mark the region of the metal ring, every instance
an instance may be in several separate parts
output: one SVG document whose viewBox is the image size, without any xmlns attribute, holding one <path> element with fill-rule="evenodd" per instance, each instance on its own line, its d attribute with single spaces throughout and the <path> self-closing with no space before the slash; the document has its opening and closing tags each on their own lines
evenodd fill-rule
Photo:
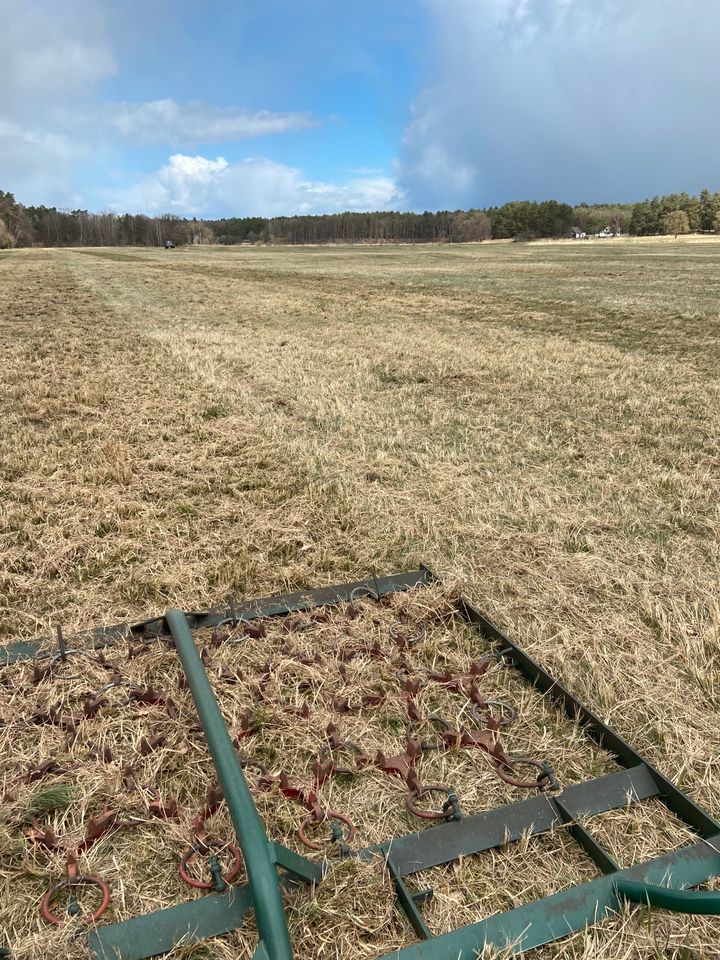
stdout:
<svg viewBox="0 0 720 960">
<path fill-rule="evenodd" d="M 509 776 L 502 771 L 507 770 L 512 770 L 519 764 L 531 766 L 539 770 L 547 778 L 548 776 L 546 768 L 542 763 L 531 758 L 523 758 L 512 759 L 512 768 L 500 761 L 498 761 L 495 769 L 497 774 L 503 781 L 512 786 L 525 789 L 535 789 L 540 790 L 544 789 L 541 782 L 542 778 L 538 778 L 533 781 L 522 781 Z"/>
<path fill-rule="evenodd" d="M 254 769 L 260 772 L 264 776 L 270 775 L 267 767 L 260 762 L 252 758 L 239 757 L 240 765 L 243 771 L 247 769 Z"/>
<path fill-rule="evenodd" d="M 235 629 L 242 624 L 252 622 L 252 619 L 246 619 L 243 614 L 240 614 L 235 617 L 229 617 L 221 621 L 214 625 L 214 628 L 230 625 Z M 223 644 L 238 644 L 247 642 L 248 638 L 244 634 L 236 638 L 228 637 L 227 640 L 223 641 Z"/>
<path fill-rule="evenodd" d="M 306 832 L 309 827 L 314 823 L 321 822 L 325 822 L 329 820 L 342 822 L 347 828 L 347 832 L 344 843 L 350 843 L 353 839 L 355 835 L 355 827 L 351 820 L 342 814 L 335 811 L 327 811 L 319 822 L 312 815 L 307 817 L 298 829 L 298 836 L 302 843 L 311 850 L 322 851 L 324 848 L 323 844 L 309 839 Z"/>
<path fill-rule="evenodd" d="M 415 793 L 409 792 L 406 796 L 406 805 L 408 810 L 414 815 L 422 819 L 437 820 L 447 820 L 448 816 L 445 810 L 437 811 L 425 811 L 414 805 L 413 799 L 418 800 L 429 794 L 436 793 L 441 793 L 448 797 L 455 792 L 442 784 L 431 784 L 429 785 L 424 785 L 421 790 Z"/>
<path fill-rule="evenodd" d="M 350 603 L 354 604 L 357 599 L 361 599 L 365 597 L 368 597 L 376 601 L 379 600 L 379 596 L 377 592 L 366 586 L 360 586 L 353 589 L 350 594 Z"/>
<path fill-rule="evenodd" d="M 411 646 L 423 640 L 426 635 L 425 627 L 420 623 L 415 629 L 415 633 L 411 633 L 404 638 L 406 645 Z M 409 625 L 400 621 L 395 621 L 390 626 L 388 631 L 390 638 L 396 641 L 403 639 L 400 635 L 401 632 L 399 628 L 407 628 Z"/>
<path fill-rule="evenodd" d="M 500 727 L 505 727 L 510 725 L 516 720 L 518 713 L 516 709 L 511 705 L 503 701 L 489 699 L 484 701 L 487 707 L 499 707 L 501 716 L 498 722 Z M 479 725 L 483 723 L 479 715 L 477 705 L 473 704 L 470 709 L 470 713 Z"/>
<path fill-rule="evenodd" d="M 414 732 L 418 731 L 425 724 L 436 725 L 441 724 L 444 729 L 439 735 L 439 739 L 434 743 L 421 742 L 421 747 L 423 751 L 436 750 L 443 750 L 447 749 L 447 744 L 442 738 L 442 733 L 448 733 L 455 730 L 451 723 L 435 713 L 430 713 L 421 721 L 410 721 L 406 726 L 406 736 L 411 737 Z"/>
<path fill-rule="evenodd" d="M 516 662 L 515 653 L 516 652 L 512 647 L 509 646 L 493 651 L 491 655 L 495 657 L 499 663 L 505 666 L 514 666 Z"/>
<path fill-rule="evenodd" d="M 74 680 L 83 679 L 83 675 L 65 675 L 54 672 L 55 668 L 54 665 L 58 662 L 63 662 L 71 655 L 89 652 L 78 648 L 73 648 L 65 651 L 62 653 L 58 653 L 53 656 L 50 661 L 50 670 L 53 671 L 52 676 L 53 680 Z"/>
<path fill-rule="evenodd" d="M 214 838 L 208 838 L 202 841 L 207 850 L 227 849 L 233 855 L 233 863 L 228 873 L 222 877 L 224 881 L 229 886 L 239 874 L 243 865 L 243 860 L 240 851 L 234 844 L 226 843 Z M 187 871 L 187 867 L 193 857 L 205 853 L 193 846 L 189 846 L 183 853 L 179 867 L 179 875 L 184 882 L 195 889 L 209 890 L 214 888 L 214 882 L 198 881 L 191 877 Z"/>
<path fill-rule="evenodd" d="M 104 913 L 110 902 L 111 895 L 109 887 L 104 881 L 97 877 L 81 875 L 72 880 L 63 880 L 49 889 L 43 897 L 41 903 L 42 915 L 46 921 L 56 926 L 62 926 L 64 922 L 52 913 L 50 909 L 53 900 L 63 889 L 83 885 L 90 885 L 98 887 L 102 891 L 103 898 L 99 908 L 91 915 L 79 921 L 83 924 L 95 923 Z"/>
<path fill-rule="evenodd" d="M 243 613 L 235 616 L 230 616 L 215 623 L 211 625 L 215 629 L 219 627 L 228 625 L 229 624 L 236 626 L 244 622 L 249 622 L 244 618 Z"/>
</svg>

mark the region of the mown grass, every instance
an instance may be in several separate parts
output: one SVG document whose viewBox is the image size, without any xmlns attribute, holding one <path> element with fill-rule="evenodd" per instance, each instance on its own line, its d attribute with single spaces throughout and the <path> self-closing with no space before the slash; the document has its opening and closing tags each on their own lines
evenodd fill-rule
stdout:
<svg viewBox="0 0 720 960">
<path fill-rule="evenodd" d="M 0 256 L 0 404 L 0 633 L 4 639 L 45 633 L 59 621 L 68 633 L 87 624 L 148 615 L 171 603 L 194 609 L 233 593 L 252 596 L 428 563 L 443 575 L 459 578 L 473 598 L 657 764 L 718 816 L 717 711 L 720 706 L 720 550 L 718 546 L 720 242 L 706 241 L 400 248 L 16 251 Z M 710 956 L 707 924 L 662 916 L 649 925 L 635 913 L 546 952 L 555 957 Z"/>
</svg>

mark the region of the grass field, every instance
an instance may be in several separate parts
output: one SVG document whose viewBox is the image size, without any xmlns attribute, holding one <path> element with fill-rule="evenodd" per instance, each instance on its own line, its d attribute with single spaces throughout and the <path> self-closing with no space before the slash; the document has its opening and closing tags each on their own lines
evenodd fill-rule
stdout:
<svg viewBox="0 0 720 960">
<path fill-rule="evenodd" d="M 0 640 L 42 635 L 61 622 L 65 631 L 161 612 L 168 603 L 192 609 L 219 602 L 229 593 L 249 597 L 410 568 L 422 561 L 452 580 L 614 727 L 716 816 L 720 816 L 720 545 L 720 240 L 434 247 L 23 250 L 0 253 Z M 549 958 L 717 958 L 718 922 L 635 911 L 537 954 Z"/>
</svg>

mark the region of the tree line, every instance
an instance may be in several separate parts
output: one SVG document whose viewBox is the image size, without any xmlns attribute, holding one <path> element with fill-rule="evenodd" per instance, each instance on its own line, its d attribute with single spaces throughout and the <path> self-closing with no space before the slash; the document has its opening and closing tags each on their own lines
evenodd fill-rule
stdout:
<svg viewBox="0 0 720 960">
<path fill-rule="evenodd" d="M 260 242 L 296 244 L 319 243 L 433 243 L 477 242 L 493 238 L 524 240 L 570 236 L 570 231 L 591 234 L 608 227 L 612 233 L 628 232 L 637 236 L 704 231 L 720 232 L 720 194 L 704 190 L 696 197 L 683 193 L 647 199 L 635 204 L 582 204 L 575 206 L 555 201 L 515 201 L 493 208 L 430 212 L 381 212 L 273 217 L 237 217 L 203 221 L 167 214 L 156 216 L 90 212 L 20 204 L 11 193 L 0 191 L 0 247 L 45 246 L 159 246 L 170 240 L 176 245 L 211 243 L 231 244 Z"/>
<path fill-rule="evenodd" d="M 629 226 L 630 232 L 636 235 L 645 236 L 663 233 L 688 232 L 720 232 L 720 224 L 717 219 L 720 214 L 720 193 L 712 194 L 707 188 L 696 197 L 683 193 L 657 197 L 637 203 L 633 208 Z M 687 228 L 676 231 L 668 228 L 668 217 L 679 212 L 685 214 L 687 223 L 681 218 L 672 218 L 675 224 L 681 224 Z"/>
</svg>

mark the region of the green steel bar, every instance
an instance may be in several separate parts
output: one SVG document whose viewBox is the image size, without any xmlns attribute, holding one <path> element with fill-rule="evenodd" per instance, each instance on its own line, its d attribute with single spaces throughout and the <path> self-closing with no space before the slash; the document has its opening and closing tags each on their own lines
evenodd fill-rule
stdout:
<svg viewBox="0 0 720 960">
<path fill-rule="evenodd" d="M 175 609 L 167 611 L 165 620 L 175 643 L 217 773 L 244 858 L 254 906 L 260 939 L 264 945 L 270 960 L 292 960 L 292 951 L 272 848 L 265 833 L 237 756 L 192 636 L 184 612 Z"/>
<path fill-rule="evenodd" d="M 310 883 L 320 883 L 324 876 L 324 869 L 322 865 L 318 864 L 278 843 L 270 841 L 271 857 L 276 865 L 287 871 L 291 877 Z"/>
<path fill-rule="evenodd" d="M 698 885 L 720 874 L 720 834 L 706 840 L 655 859 L 565 890 L 545 898 L 490 917 L 484 920 L 432 938 L 385 955 L 378 960 L 474 960 L 486 947 L 491 946 L 517 954 L 562 938 L 600 921 L 609 914 L 619 909 L 622 886 L 635 881 L 646 891 L 650 885 L 665 883 L 670 876 L 678 888 Z M 693 893 L 676 889 L 667 892 L 689 896 Z"/>
<path fill-rule="evenodd" d="M 386 576 L 372 577 L 365 580 L 335 586 L 275 595 L 254 600 L 237 601 L 229 607 L 189 612 L 185 613 L 192 628 L 211 627 L 236 619 L 246 621 L 267 617 L 283 616 L 291 612 L 306 610 L 318 606 L 331 605 L 349 601 L 354 590 L 363 587 L 379 591 L 382 595 L 409 590 L 435 581 L 435 577 L 427 567 L 421 565 L 419 569 Z M 167 634 L 165 618 L 160 616 L 133 623 L 122 623 L 106 627 L 99 627 L 81 634 L 93 643 L 87 649 L 100 649 L 129 637 L 136 637 L 141 640 Z M 55 637 L 42 637 L 0 646 L 0 667 L 21 661 L 50 656 L 47 652 L 41 654 L 42 647 L 54 641 Z"/>
<path fill-rule="evenodd" d="M 88 942 L 95 960 L 145 960 L 168 953 L 178 944 L 187 945 L 228 933 L 237 929 L 252 906 L 252 898 L 248 884 L 229 889 L 223 895 L 211 894 L 121 922 L 98 927 L 89 933 Z"/>
<path fill-rule="evenodd" d="M 386 862 L 395 887 L 397 898 L 404 912 L 417 935 L 422 939 L 432 939 L 432 934 L 427 925 L 415 899 L 402 878 L 398 873 L 389 857 Z"/>
<path fill-rule="evenodd" d="M 618 896 L 636 903 L 646 904 L 650 906 L 681 913 L 711 915 L 716 916 L 720 915 L 720 891 L 703 891 L 683 890 L 626 880 L 620 880 L 614 885 Z"/>
</svg>

